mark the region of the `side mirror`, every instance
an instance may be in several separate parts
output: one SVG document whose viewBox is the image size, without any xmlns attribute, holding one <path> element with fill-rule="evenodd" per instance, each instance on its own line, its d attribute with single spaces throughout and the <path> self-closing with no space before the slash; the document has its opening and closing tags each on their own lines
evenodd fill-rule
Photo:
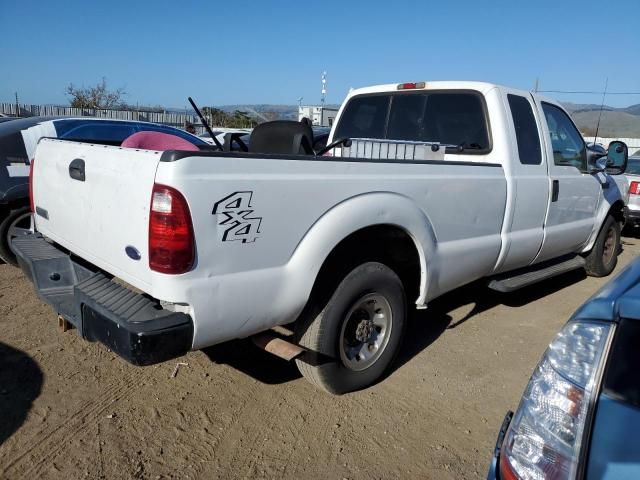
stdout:
<svg viewBox="0 0 640 480">
<path fill-rule="evenodd" d="M 587 160 L 588 169 L 589 173 L 595 173 L 604 172 L 606 168 L 606 160 L 607 154 L 605 148 L 598 144 L 588 144 L 586 148 Z"/>
<path fill-rule="evenodd" d="M 609 146 L 607 151 L 606 172 L 612 175 L 618 175 L 624 173 L 626 170 L 628 159 L 628 147 L 624 142 L 618 141 L 614 141 L 609 144 Z"/>
</svg>

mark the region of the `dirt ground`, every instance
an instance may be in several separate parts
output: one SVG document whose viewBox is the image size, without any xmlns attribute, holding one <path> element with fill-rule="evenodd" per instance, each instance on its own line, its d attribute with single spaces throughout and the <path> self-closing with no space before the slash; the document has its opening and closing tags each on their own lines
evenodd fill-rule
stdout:
<svg viewBox="0 0 640 480">
<path fill-rule="evenodd" d="M 2 264 L 0 272 L 0 478 L 13 479 L 55 478 L 128 479 L 202 478 L 371 479 L 405 478 L 438 479 L 485 478 L 498 429 L 506 411 L 515 408 L 530 374 L 550 340 L 577 307 L 608 280 L 588 278 L 575 272 L 510 295 L 495 294 L 478 284 L 469 285 L 433 302 L 428 310 L 414 313 L 401 355 L 389 377 L 377 386 L 337 398 L 316 390 L 300 377 L 295 366 L 261 351 L 243 341 L 191 353 L 177 360 L 145 368 L 130 366 L 103 346 L 82 341 L 75 331 L 60 333 L 54 312 L 37 298 L 20 270 Z M 640 240 L 627 237 L 616 273 L 640 252 Z M 184 362 L 175 378 L 170 378 L 177 362 Z"/>
</svg>

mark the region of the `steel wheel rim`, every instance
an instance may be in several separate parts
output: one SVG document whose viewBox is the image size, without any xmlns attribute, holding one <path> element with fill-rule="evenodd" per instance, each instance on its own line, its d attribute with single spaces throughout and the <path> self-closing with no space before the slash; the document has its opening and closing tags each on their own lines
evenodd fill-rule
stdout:
<svg viewBox="0 0 640 480">
<path fill-rule="evenodd" d="M 614 256 L 616 239 L 615 230 L 612 226 L 608 231 L 605 240 L 603 250 L 603 262 L 605 265 L 609 265 Z"/>
<path fill-rule="evenodd" d="M 12 239 L 21 236 L 27 235 L 31 233 L 31 213 L 29 212 L 18 216 L 11 223 L 7 231 L 7 239 L 10 250 L 13 252 L 11 245 Z"/>
<path fill-rule="evenodd" d="M 391 333 L 393 321 L 392 310 L 389 302 L 383 295 L 376 293 L 368 293 L 357 299 L 349 310 L 342 323 L 339 339 L 339 351 L 341 360 L 346 367 L 355 371 L 361 371 L 373 365 L 380 357 L 387 347 Z"/>
</svg>

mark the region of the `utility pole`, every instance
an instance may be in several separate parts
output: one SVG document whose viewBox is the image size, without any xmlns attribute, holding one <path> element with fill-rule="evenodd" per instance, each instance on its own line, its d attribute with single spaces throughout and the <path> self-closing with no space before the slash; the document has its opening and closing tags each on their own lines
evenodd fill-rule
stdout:
<svg viewBox="0 0 640 480">
<path fill-rule="evenodd" d="M 324 107 L 325 103 L 326 91 L 327 93 L 326 86 L 327 81 L 326 79 L 327 75 L 327 71 L 323 71 L 321 79 L 322 80 L 321 99 L 321 106 Z"/>
<path fill-rule="evenodd" d="M 326 92 L 327 92 L 326 87 L 327 80 L 326 79 L 327 75 L 327 71 L 323 71 L 322 74 L 321 81 L 322 79 L 321 99 L 320 118 L 319 125 L 324 125 L 324 111 Z"/>
<path fill-rule="evenodd" d="M 537 93 L 539 89 L 539 78 L 536 78 L 534 88 L 534 92 L 536 92 Z"/>
</svg>

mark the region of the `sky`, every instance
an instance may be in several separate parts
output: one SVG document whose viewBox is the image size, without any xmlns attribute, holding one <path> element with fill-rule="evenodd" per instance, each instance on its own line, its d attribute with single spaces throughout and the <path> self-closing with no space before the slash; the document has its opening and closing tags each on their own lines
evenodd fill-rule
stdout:
<svg viewBox="0 0 640 480">
<path fill-rule="evenodd" d="M 340 103 L 352 87 L 426 80 L 482 80 L 529 90 L 538 82 L 540 90 L 602 91 L 608 78 L 608 92 L 640 92 L 640 36 L 637 32 L 640 0 L 582 1 L 578 0 L 388 1 L 253 1 L 155 0 L 57 1 L 0 0 L 0 101 L 15 101 L 15 91 L 21 103 L 67 104 L 66 85 L 93 86 L 105 76 L 109 87 L 126 89 L 126 103 L 182 108 L 190 95 L 201 105 L 249 104 L 296 104 L 301 96 L 304 104 L 318 104 L 320 97 L 322 71 L 327 70 L 327 103 Z M 577 103 L 601 103 L 602 95 L 553 94 L 548 96 Z M 640 95 L 608 95 L 605 103 L 616 107 L 640 103 Z"/>
</svg>

